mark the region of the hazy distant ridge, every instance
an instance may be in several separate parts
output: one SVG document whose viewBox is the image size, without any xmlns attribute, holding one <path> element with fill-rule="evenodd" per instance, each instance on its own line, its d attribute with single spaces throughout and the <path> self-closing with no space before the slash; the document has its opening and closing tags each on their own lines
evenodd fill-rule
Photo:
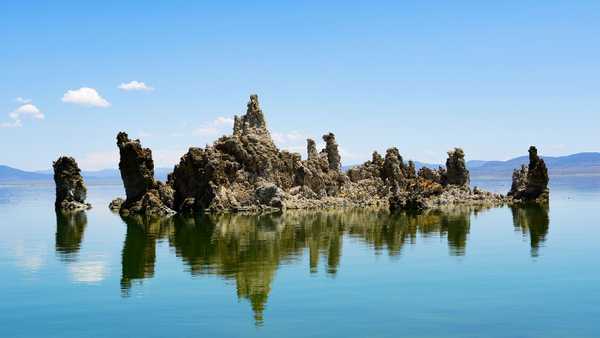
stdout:
<svg viewBox="0 0 600 338">
<path fill-rule="evenodd" d="M 551 175 L 600 175 L 600 153 L 596 152 L 585 152 L 565 156 L 553 157 L 543 157 L 549 169 Z M 516 168 L 528 163 L 528 156 L 522 156 L 505 161 L 490 161 L 472 160 L 467 162 L 468 167 L 473 177 L 510 177 L 514 168 Z M 0 164 L 0 182 L 37 181 L 47 181 L 52 180 L 52 174 L 51 170 L 39 171 L 34 172 L 21 170 Z M 120 181 L 120 174 L 118 169 L 106 169 L 95 171 L 83 171 L 82 173 L 85 179 L 89 181 Z M 165 181 L 167 176 L 172 170 L 172 168 L 156 168 L 155 172 L 158 179 Z M 432 168 L 437 168 L 441 164 L 432 164 L 415 161 L 416 167 L 420 168 L 424 166 Z M 343 169 L 348 169 L 353 166 L 344 166 Z"/>
</svg>

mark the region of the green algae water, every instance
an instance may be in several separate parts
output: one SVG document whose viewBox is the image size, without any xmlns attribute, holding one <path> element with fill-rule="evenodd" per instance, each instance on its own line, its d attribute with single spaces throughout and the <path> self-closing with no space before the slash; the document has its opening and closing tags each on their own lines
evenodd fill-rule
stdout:
<svg viewBox="0 0 600 338">
<path fill-rule="evenodd" d="M 111 199 L 124 193 L 119 185 L 89 186 L 89 196 L 94 208 L 86 213 L 58 214 L 53 210 L 54 186 L 0 186 L 0 300 L 0 337 L 426 337 L 600 337 L 600 263 L 600 178 L 553 178 L 550 205 L 491 209 L 456 208 L 419 214 L 394 214 L 373 210 L 345 210 L 314 212 L 293 212 L 256 216 L 239 215 L 176 217 L 164 219 L 122 218 L 106 208 Z M 477 185 L 494 190 L 507 191 L 506 181 L 480 181 Z"/>
</svg>

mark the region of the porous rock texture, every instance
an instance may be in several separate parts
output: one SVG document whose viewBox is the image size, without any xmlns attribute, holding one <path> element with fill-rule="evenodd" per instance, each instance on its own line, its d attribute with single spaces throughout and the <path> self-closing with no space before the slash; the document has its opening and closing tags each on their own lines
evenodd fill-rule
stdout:
<svg viewBox="0 0 600 338">
<path fill-rule="evenodd" d="M 85 186 L 84 181 L 77 163 L 74 158 L 63 156 L 53 162 L 54 178 L 56 189 L 56 193 L 55 208 L 58 210 L 68 211 L 85 210 L 91 208 L 91 205 L 85 202 L 87 194 L 87 190 Z"/>
<path fill-rule="evenodd" d="M 168 182 L 174 189 L 174 206 L 177 211 L 254 211 L 333 206 L 346 203 L 347 199 L 343 198 L 342 186 L 349 181 L 346 175 L 341 172 L 341 161 L 335 137 L 331 132 L 323 136 L 327 148 L 317 154 L 314 140 L 307 140 L 308 159 L 303 161 L 300 154 L 277 149 L 267 128 L 265 118 L 256 95 L 251 95 L 245 115 L 234 117 L 233 134 L 221 137 L 213 145 L 202 148 L 193 147 L 184 155 L 170 176 Z"/>
<path fill-rule="evenodd" d="M 307 158 L 303 160 L 300 154 L 278 149 L 270 135 L 257 95 L 251 95 L 244 115 L 234 117 L 233 135 L 225 135 L 204 148 L 191 147 L 170 174 L 166 185 L 154 180 L 151 150 L 142 148 L 138 140 L 130 141 L 125 134 L 119 134 L 118 141 L 121 157 L 120 167 L 128 199 L 112 201 L 111 208 L 138 213 L 156 209 L 157 204 L 179 212 L 247 212 L 270 211 L 285 209 L 303 209 L 376 206 L 397 209 L 422 209 L 454 204 L 494 205 L 505 202 L 503 196 L 469 188 L 469 173 L 466 168 L 463 150 L 456 148 L 448 153 L 447 168 L 432 169 L 422 168 L 417 172 L 414 162 L 405 163 L 397 148 L 389 148 L 383 157 L 375 151 L 370 161 L 352 168 L 345 174 L 341 169 L 342 160 L 334 133 L 327 133 L 322 137 L 326 147 L 318 153 L 314 139 L 307 139 Z"/>
<path fill-rule="evenodd" d="M 151 149 L 143 148 L 139 140 L 130 140 L 126 133 L 120 132 L 117 136 L 117 144 L 120 154 L 119 168 L 124 185 L 126 196 L 125 200 L 118 198 L 112 201 L 109 207 L 113 210 L 118 211 L 124 215 L 131 214 L 165 215 L 174 213 L 173 209 L 173 189 L 168 185 L 154 179 L 154 166 Z"/>
<path fill-rule="evenodd" d="M 391 210 L 418 210 L 438 208 L 450 205 L 468 205 L 488 207 L 504 204 L 506 198 L 502 195 L 483 191 L 477 188 L 471 189 L 469 185 L 469 173 L 466 168 L 463 149 L 456 148 L 448 153 L 447 168 L 431 169 L 423 166 L 416 174 L 415 162 L 409 161 L 407 166 L 396 147 L 387 150 L 384 160 L 377 152 L 373 153 L 372 160 L 349 170 L 348 175 L 352 182 L 377 188 L 378 197 L 387 200 Z"/>
<path fill-rule="evenodd" d="M 548 170 L 543 159 L 538 156 L 537 148 L 534 146 L 529 147 L 529 165 L 514 170 L 512 177 L 512 182 L 511 189 L 508 195 L 512 200 L 514 202 L 529 202 L 544 203 L 549 201 L 549 190 L 548 185 L 549 181 Z"/>
</svg>

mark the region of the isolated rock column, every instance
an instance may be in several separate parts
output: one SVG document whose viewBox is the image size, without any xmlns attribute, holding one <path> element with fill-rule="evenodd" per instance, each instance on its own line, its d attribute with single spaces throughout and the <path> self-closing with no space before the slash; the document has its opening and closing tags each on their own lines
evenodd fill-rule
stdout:
<svg viewBox="0 0 600 338">
<path fill-rule="evenodd" d="M 448 152 L 448 158 L 446 162 L 446 170 L 447 179 L 446 183 L 450 185 L 464 186 L 468 187 L 470 182 L 469 172 L 466 166 L 465 157 L 464 151 L 460 148 L 454 148 L 454 150 Z"/>
<path fill-rule="evenodd" d="M 326 143 L 325 151 L 326 151 L 330 170 L 341 171 L 341 157 L 339 153 L 338 145 L 335 139 L 335 136 L 332 132 L 327 134 L 323 135 L 323 139 Z"/>
<path fill-rule="evenodd" d="M 87 192 L 81 172 L 74 158 L 64 156 L 59 158 L 53 163 L 54 179 L 56 186 L 56 193 L 55 208 L 62 210 L 83 210 L 88 209 L 92 206 L 86 203 Z"/>
</svg>

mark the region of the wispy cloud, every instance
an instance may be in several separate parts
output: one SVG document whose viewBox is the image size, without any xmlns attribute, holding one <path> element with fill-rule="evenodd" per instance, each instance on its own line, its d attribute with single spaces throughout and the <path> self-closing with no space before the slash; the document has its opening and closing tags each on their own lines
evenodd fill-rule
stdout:
<svg viewBox="0 0 600 338">
<path fill-rule="evenodd" d="M 206 137 L 217 136 L 220 134 L 224 134 L 230 132 L 234 122 L 233 118 L 221 117 L 217 117 L 216 119 L 208 123 L 206 123 L 195 129 L 194 128 L 193 134 L 199 136 Z"/>
<path fill-rule="evenodd" d="M 21 98 L 17 98 L 18 102 L 24 103 L 15 110 L 8 114 L 11 120 L 10 122 L 4 122 L 0 123 L 0 128 L 15 128 L 22 127 L 22 122 L 23 118 L 29 118 L 39 120 L 44 119 L 44 115 L 35 105 L 31 104 L 31 100 L 26 100 Z"/>
<path fill-rule="evenodd" d="M 120 89 L 124 91 L 153 91 L 154 89 L 153 87 L 149 86 L 143 82 L 135 81 L 136 80 L 126 83 L 122 83 L 117 87 Z"/>
<path fill-rule="evenodd" d="M 84 87 L 74 90 L 69 90 L 64 94 L 62 98 L 62 102 L 75 104 L 84 106 L 93 107 L 100 107 L 102 108 L 109 107 L 111 104 L 105 99 L 93 88 Z"/>
<path fill-rule="evenodd" d="M 21 97 L 17 97 L 16 99 L 15 97 L 15 101 L 23 104 L 30 103 L 33 101 L 30 99 L 26 99 Z"/>
</svg>

